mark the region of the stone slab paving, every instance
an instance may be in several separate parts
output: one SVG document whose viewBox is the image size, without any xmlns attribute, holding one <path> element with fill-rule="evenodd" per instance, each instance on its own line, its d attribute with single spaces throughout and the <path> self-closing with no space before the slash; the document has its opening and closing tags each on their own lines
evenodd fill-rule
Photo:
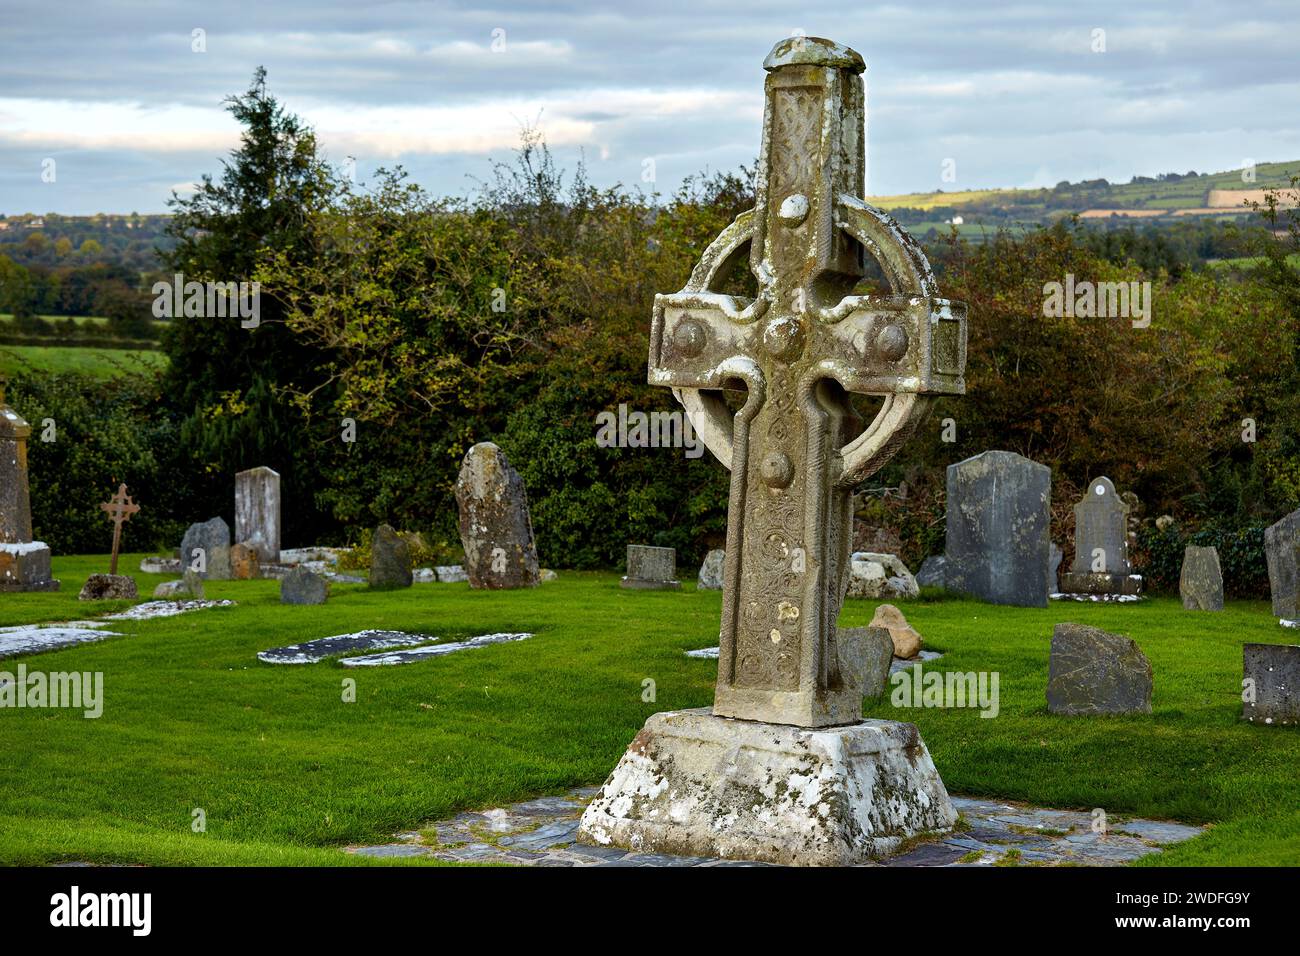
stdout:
<svg viewBox="0 0 1300 956">
<path fill-rule="evenodd" d="M 1041 808 L 999 801 L 954 797 L 953 802 L 961 816 L 963 828 L 941 839 L 918 844 L 896 857 L 866 866 L 1120 865 L 1204 833 L 1204 828 L 1169 822 L 1112 817 L 1107 835 L 1092 832 L 1092 813 Z M 347 847 L 347 852 L 374 857 L 426 857 L 455 862 L 537 866 L 768 866 L 755 862 L 628 852 L 621 849 L 585 846 L 575 842 L 581 812 L 599 788 L 585 786 L 558 797 L 545 797 L 502 808 L 463 813 L 421 831 L 399 833 L 389 845 Z"/>
</svg>

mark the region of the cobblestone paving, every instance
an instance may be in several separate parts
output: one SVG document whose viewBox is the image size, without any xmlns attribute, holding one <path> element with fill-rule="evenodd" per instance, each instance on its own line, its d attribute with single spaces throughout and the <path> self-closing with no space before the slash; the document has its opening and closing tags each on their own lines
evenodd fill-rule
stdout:
<svg viewBox="0 0 1300 956">
<path fill-rule="evenodd" d="M 953 797 L 965 828 L 933 842 L 923 843 L 887 861 L 865 865 L 906 866 L 1070 865 L 1117 866 L 1200 834 L 1204 828 L 1157 821 L 1112 818 L 1106 836 L 1093 832 L 1091 813 L 1037 808 L 1004 802 Z M 461 814 L 423 830 L 397 834 L 395 843 L 347 848 L 349 852 L 378 857 L 431 857 L 449 861 L 544 866 L 763 866 L 754 862 L 627 852 L 619 849 L 584 846 L 574 842 L 581 812 L 599 788 L 577 788 L 564 796 L 540 798 L 506 807 Z"/>
</svg>

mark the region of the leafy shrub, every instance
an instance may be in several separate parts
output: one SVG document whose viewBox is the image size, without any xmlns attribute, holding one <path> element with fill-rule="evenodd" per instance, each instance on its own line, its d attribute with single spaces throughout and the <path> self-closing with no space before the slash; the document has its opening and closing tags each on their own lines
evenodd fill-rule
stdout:
<svg viewBox="0 0 1300 956">
<path fill-rule="evenodd" d="M 1216 547 L 1224 580 L 1225 596 L 1244 598 L 1269 597 L 1269 584 L 1264 546 L 1264 526 L 1259 525 L 1233 530 L 1209 527 L 1189 533 L 1175 524 L 1161 530 L 1151 524 L 1139 530 L 1133 560 L 1135 572 L 1143 575 L 1145 589 L 1150 592 L 1177 593 L 1185 546 L 1191 545 Z"/>
</svg>

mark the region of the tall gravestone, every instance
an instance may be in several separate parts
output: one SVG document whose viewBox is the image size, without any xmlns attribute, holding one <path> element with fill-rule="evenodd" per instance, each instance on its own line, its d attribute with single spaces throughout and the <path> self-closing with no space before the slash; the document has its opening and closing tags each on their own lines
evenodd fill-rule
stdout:
<svg viewBox="0 0 1300 956">
<path fill-rule="evenodd" d="M 1120 498 L 1109 478 L 1103 476 L 1092 480 L 1082 498 L 1074 507 L 1075 525 L 1075 558 L 1070 570 L 1061 575 L 1061 588 L 1065 593 L 1135 595 L 1141 592 L 1142 578 L 1132 573 L 1128 552 L 1128 525 L 1129 505 Z"/>
<path fill-rule="evenodd" d="M 51 550 L 45 543 L 33 540 L 27 456 L 27 442 L 32 428 L 15 410 L 5 403 L 4 383 L 0 380 L 0 591 L 52 591 L 58 589 L 60 582 L 51 576 Z"/>
<path fill-rule="evenodd" d="M 865 165 L 863 63 L 858 53 L 823 38 L 793 38 L 779 42 L 768 56 L 763 138 L 754 210 L 743 213 L 710 244 L 682 292 L 656 296 L 651 328 L 648 382 L 672 388 L 708 449 L 731 471 L 718 669 L 713 708 L 652 715 L 582 817 L 578 838 L 583 842 L 689 855 L 745 858 L 797 864 L 844 864 L 887 853 L 914 833 L 950 829 L 957 816 L 914 724 L 861 718 L 864 675 L 870 672 L 865 632 L 836 630 L 851 557 L 852 490 L 894 455 L 915 427 L 933 395 L 964 393 L 965 309 L 937 296 L 936 282 L 920 249 L 888 215 L 861 201 Z M 719 292 L 733 265 L 746 259 L 758 287 L 754 299 Z M 868 253 L 877 259 L 890 288 L 884 295 L 854 295 Z M 852 412 L 849 391 L 883 396 L 881 412 L 863 429 Z M 721 393 L 734 382 L 745 385 L 746 403 L 733 414 Z"/>
<path fill-rule="evenodd" d="M 1012 452 L 990 450 L 947 467 L 945 587 L 996 604 L 1035 607 L 1047 607 L 1050 584 L 1050 468 Z"/>
<path fill-rule="evenodd" d="M 235 494 L 235 542 L 255 549 L 260 560 L 273 563 L 280 561 L 281 543 L 281 504 L 280 475 L 272 469 L 263 466 L 236 473 Z"/>
<path fill-rule="evenodd" d="M 1284 619 L 1296 620 L 1300 615 L 1297 606 L 1297 562 L 1296 555 L 1297 531 L 1300 527 L 1300 510 L 1296 510 L 1265 530 L 1265 551 L 1274 616 Z"/>
<path fill-rule="evenodd" d="M 465 457 L 459 474 L 455 492 L 459 510 L 459 531 L 466 559 L 465 567 L 471 589 L 506 589 L 535 586 L 539 581 L 539 565 L 523 481 L 500 448 L 490 441 L 471 446 Z"/>
</svg>

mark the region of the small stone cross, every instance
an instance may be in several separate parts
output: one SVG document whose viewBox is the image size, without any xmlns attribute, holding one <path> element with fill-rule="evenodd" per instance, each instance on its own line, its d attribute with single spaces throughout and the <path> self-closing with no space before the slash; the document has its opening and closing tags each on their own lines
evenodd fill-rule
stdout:
<svg viewBox="0 0 1300 956">
<path fill-rule="evenodd" d="M 763 136 L 755 208 L 742 214 L 710 244 L 682 292 L 655 296 L 647 380 L 673 389 L 708 448 L 731 472 L 719 667 L 713 712 L 721 716 L 813 727 L 852 723 L 861 718 L 861 688 L 854 681 L 853 649 L 839 647 L 836 625 L 848 579 L 853 487 L 880 468 L 904 443 L 936 394 L 963 394 L 966 345 L 965 307 L 938 297 L 936 282 L 918 245 L 890 216 L 862 201 L 865 173 L 863 60 L 857 52 L 826 39 L 799 36 L 778 43 L 767 58 Z M 746 259 L 758 290 L 754 299 L 719 292 L 732 266 Z M 882 396 L 881 410 L 864 431 L 848 400 L 849 392 Z M 886 294 L 855 294 L 869 254 L 890 288 Z M 744 388 L 745 404 L 734 414 L 723 401 L 722 389 Z"/>
<path fill-rule="evenodd" d="M 110 570 L 109 574 L 116 575 L 122 524 L 140 510 L 140 506 L 134 503 L 128 493 L 126 483 L 121 483 L 115 495 L 107 502 L 101 503 L 99 507 L 106 512 L 114 524 L 114 530 Z"/>
</svg>

